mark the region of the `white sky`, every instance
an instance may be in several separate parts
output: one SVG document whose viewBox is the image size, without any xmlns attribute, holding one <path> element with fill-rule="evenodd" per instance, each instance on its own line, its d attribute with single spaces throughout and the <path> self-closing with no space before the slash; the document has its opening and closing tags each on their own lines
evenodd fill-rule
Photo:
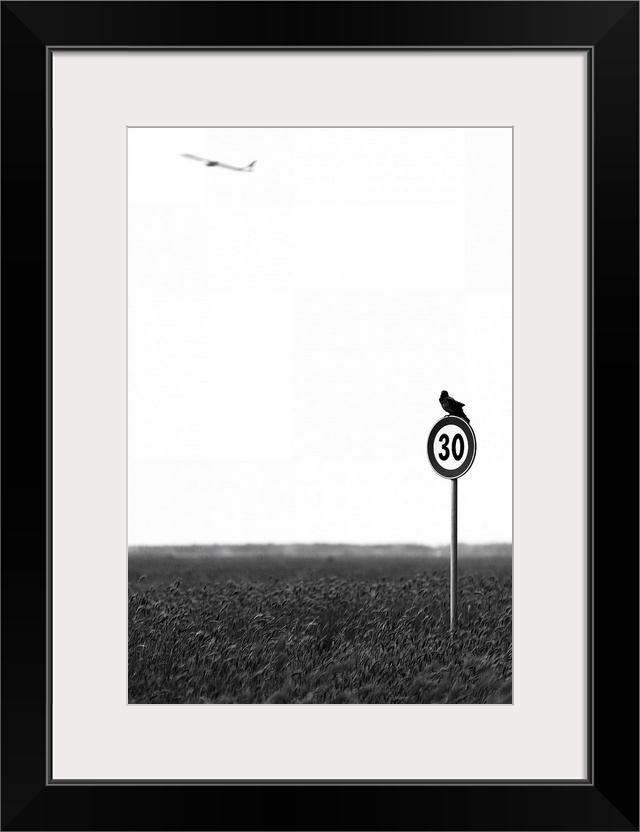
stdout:
<svg viewBox="0 0 640 832">
<path fill-rule="evenodd" d="M 449 540 L 450 485 L 429 467 L 425 442 L 432 424 L 444 415 L 437 400 L 442 389 L 464 402 L 479 444 L 474 466 L 459 482 L 459 540 L 470 543 L 511 541 L 512 266 L 511 129 L 299 128 L 129 129 L 129 445 L 129 544 L 314 542 L 443 544 Z M 258 159 L 253 174 L 210 168 L 180 157 L 187 152 L 241 166 Z"/>
</svg>

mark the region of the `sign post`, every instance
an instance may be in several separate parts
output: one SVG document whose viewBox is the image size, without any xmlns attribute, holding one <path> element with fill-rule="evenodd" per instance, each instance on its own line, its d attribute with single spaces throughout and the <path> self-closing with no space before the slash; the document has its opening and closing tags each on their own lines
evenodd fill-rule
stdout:
<svg viewBox="0 0 640 832">
<path fill-rule="evenodd" d="M 457 534 L 457 486 L 458 480 L 452 477 L 451 483 L 452 487 L 451 498 L 451 533 L 450 556 L 450 631 L 455 632 L 457 621 Z"/>
<path fill-rule="evenodd" d="M 456 416 L 448 416 L 439 420 L 432 428 L 427 441 L 427 455 L 432 466 L 439 475 L 452 481 L 451 499 L 451 536 L 450 559 L 450 631 L 455 632 L 457 624 L 457 561 L 458 529 L 458 479 L 466 473 L 473 463 L 476 453 L 476 441 L 475 434 L 466 420 Z"/>
</svg>

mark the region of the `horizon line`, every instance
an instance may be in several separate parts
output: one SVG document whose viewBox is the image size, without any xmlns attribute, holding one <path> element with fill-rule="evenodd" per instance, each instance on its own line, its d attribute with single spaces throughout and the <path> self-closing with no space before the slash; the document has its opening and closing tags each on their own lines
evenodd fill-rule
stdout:
<svg viewBox="0 0 640 832">
<path fill-rule="evenodd" d="M 309 543 L 301 543 L 297 542 L 281 543 L 265 542 L 257 543 L 251 542 L 237 543 L 134 543 L 128 544 L 128 549 L 135 548 L 155 548 L 164 547 L 181 548 L 210 547 L 226 548 L 239 547 L 308 547 L 313 546 L 356 547 L 411 547 L 434 548 L 449 548 L 450 542 L 432 544 L 412 542 L 378 543 L 357 543 L 316 541 Z M 458 541 L 458 546 L 473 546 L 477 547 L 496 546 L 513 546 L 513 541 L 495 541 L 470 543 L 463 541 Z"/>
</svg>

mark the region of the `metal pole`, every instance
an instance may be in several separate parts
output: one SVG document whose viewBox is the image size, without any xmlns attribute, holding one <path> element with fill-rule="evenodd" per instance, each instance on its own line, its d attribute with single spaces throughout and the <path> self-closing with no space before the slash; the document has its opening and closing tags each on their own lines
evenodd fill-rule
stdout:
<svg viewBox="0 0 640 832">
<path fill-rule="evenodd" d="M 457 521 L 457 478 L 451 479 L 452 485 L 451 518 L 451 537 L 450 560 L 450 631 L 455 633 L 457 622 Z"/>
</svg>

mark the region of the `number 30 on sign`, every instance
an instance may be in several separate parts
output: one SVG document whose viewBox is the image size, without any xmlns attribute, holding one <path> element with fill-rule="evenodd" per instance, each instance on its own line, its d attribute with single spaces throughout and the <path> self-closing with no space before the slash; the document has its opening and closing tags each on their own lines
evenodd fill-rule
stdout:
<svg viewBox="0 0 640 832">
<path fill-rule="evenodd" d="M 473 463 L 476 453 L 476 440 L 474 432 L 466 421 L 456 416 L 450 416 L 441 419 L 432 427 L 427 444 L 427 453 L 430 462 L 435 471 L 443 477 L 450 479 L 457 479 L 467 472 Z"/>
</svg>

